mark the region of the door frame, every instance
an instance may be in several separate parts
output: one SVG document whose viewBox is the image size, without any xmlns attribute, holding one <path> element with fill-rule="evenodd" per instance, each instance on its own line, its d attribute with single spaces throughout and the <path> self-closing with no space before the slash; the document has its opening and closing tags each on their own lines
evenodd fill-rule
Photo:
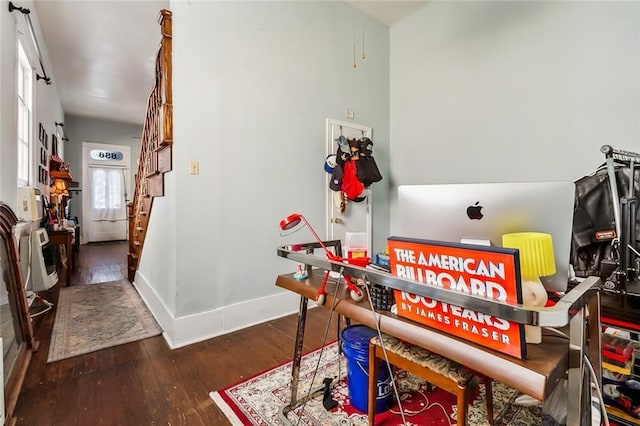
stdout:
<svg viewBox="0 0 640 426">
<path fill-rule="evenodd" d="M 350 122 L 346 122 L 330 118 L 326 118 L 325 151 L 325 159 L 329 154 L 334 154 L 336 149 L 332 127 L 348 127 L 362 132 L 364 137 L 372 138 L 372 129 L 370 126 L 362 125 Z M 328 185 L 332 176 L 326 172 L 325 185 L 325 222 L 326 226 L 325 239 L 329 240 L 333 239 L 333 192 Z M 366 188 L 367 196 L 365 201 L 367 206 L 366 221 L 367 249 L 370 257 L 372 252 L 372 192 L 370 188 Z"/>
<path fill-rule="evenodd" d="M 125 203 L 129 202 L 132 196 L 131 159 L 131 147 L 128 145 L 122 145 L 92 142 L 86 142 L 82 141 L 82 179 L 83 193 L 82 202 L 83 222 L 81 226 L 81 243 L 88 243 L 90 216 L 90 211 L 91 189 L 89 183 L 89 170 L 91 166 L 121 168 L 125 169 L 125 187 L 128 195 L 125 199 Z M 106 161 L 103 163 L 96 163 L 88 161 L 89 154 L 92 149 L 111 150 L 117 150 L 122 151 L 125 156 L 126 161 L 117 164 Z M 129 226 L 125 224 L 126 232 L 125 237 L 128 239 Z"/>
</svg>

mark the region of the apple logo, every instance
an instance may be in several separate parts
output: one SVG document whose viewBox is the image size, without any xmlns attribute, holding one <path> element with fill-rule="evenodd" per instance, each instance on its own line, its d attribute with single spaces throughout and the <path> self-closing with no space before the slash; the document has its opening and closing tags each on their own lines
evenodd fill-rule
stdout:
<svg viewBox="0 0 640 426">
<path fill-rule="evenodd" d="M 479 220 L 483 218 L 483 215 L 481 211 L 483 207 L 483 206 L 479 205 L 479 201 L 478 200 L 475 204 L 467 207 L 467 215 L 470 219 L 475 220 Z"/>
</svg>

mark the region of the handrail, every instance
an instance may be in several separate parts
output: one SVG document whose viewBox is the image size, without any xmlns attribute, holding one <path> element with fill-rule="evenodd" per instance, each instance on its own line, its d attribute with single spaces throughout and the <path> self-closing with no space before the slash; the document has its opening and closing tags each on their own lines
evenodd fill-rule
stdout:
<svg viewBox="0 0 640 426">
<path fill-rule="evenodd" d="M 156 57 L 155 78 L 154 84 L 149 94 L 142 133 L 140 152 L 137 171 L 135 178 L 135 189 L 132 202 L 128 204 L 129 230 L 128 277 L 132 282 L 138 266 L 141 253 L 143 249 L 154 197 L 164 196 L 164 179 L 163 174 L 171 170 L 171 162 L 173 137 L 172 100 L 172 17 L 171 11 L 163 9 L 160 13 L 159 18 L 162 40 Z"/>
<path fill-rule="evenodd" d="M 565 294 L 553 307 L 535 307 L 518 304 L 508 304 L 472 295 L 464 294 L 457 291 L 423 284 L 410 280 L 397 277 L 385 272 L 361 267 L 327 259 L 316 255 L 300 252 L 317 246 L 317 243 L 285 245 L 277 249 L 278 256 L 301 263 L 326 270 L 338 272 L 376 284 L 403 291 L 476 311 L 510 321 L 522 324 L 549 327 L 561 327 L 567 325 L 572 317 L 581 309 L 585 307 L 595 292 L 599 290 L 602 281 L 597 277 L 589 277 Z"/>
</svg>

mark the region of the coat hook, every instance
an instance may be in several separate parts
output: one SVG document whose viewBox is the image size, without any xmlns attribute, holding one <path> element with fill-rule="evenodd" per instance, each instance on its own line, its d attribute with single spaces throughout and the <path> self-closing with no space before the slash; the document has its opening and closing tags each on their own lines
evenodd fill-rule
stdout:
<svg viewBox="0 0 640 426">
<path fill-rule="evenodd" d="M 365 40 L 364 25 L 364 21 L 362 24 L 362 53 L 361 58 L 364 60 L 366 58 L 365 51 Z"/>
<path fill-rule="evenodd" d="M 353 47 L 353 62 L 352 66 L 354 69 L 357 65 L 356 64 L 356 45 L 354 40 Z"/>
</svg>

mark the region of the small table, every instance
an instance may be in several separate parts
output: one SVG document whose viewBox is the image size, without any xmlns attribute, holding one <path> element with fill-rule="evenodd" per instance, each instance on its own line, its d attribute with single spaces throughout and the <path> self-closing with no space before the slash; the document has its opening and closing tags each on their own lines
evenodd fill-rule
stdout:
<svg viewBox="0 0 640 426">
<path fill-rule="evenodd" d="M 66 286 L 70 286 L 70 279 L 71 273 L 73 266 L 73 231 L 65 229 L 64 230 L 54 231 L 47 231 L 49 238 L 50 243 L 56 245 L 64 245 L 66 253 L 66 259 L 63 264 L 65 269 L 66 277 Z"/>
<path fill-rule="evenodd" d="M 386 312 L 371 312 L 368 301 L 353 302 L 343 284 L 335 291 L 335 284 L 331 282 L 327 286 L 327 296 L 323 307 L 332 308 L 339 314 L 373 328 L 379 327 L 380 331 L 440 355 L 542 401 L 549 396 L 559 381 L 568 374 L 569 397 L 567 424 L 573 426 L 591 424 L 590 415 L 583 415 L 587 400 L 584 396 L 589 383 L 584 379 L 583 355 L 590 356 L 595 365 L 600 365 L 600 338 L 592 339 L 590 347 L 585 348 L 585 342 L 590 341 L 589 336 L 600 336 L 599 293 L 577 289 L 576 294 L 570 293 L 565 296 L 571 306 L 579 299 L 585 301 L 585 308 L 575 309 L 574 315 L 569 321 L 571 343 L 580 349 L 571 349 L 568 341 L 547 335 L 540 345 L 527 344 L 527 358 L 522 360 L 488 349 L 457 337 Z M 324 275 L 323 270 L 314 270 L 306 280 L 295 280 L 291 274 L 278 275 L 275 286 L 300 294 L 298 322 L 292 367 L 291 392 L 290 403 L 279 412 L 286 418 L 287 413 L 298 406 L 301 400 L 297 396 L 300 362 L 303 343 L 308 299 L 315 299 Z M 582 286 L 589 289 L 597 287 L 599 280 L 591 276 Z M 590 321 L 588 327 L 584 323 L 586 309 L 595 321 Z M 575 337 L 576 329 L 579 336 Z"/>
</svg>

